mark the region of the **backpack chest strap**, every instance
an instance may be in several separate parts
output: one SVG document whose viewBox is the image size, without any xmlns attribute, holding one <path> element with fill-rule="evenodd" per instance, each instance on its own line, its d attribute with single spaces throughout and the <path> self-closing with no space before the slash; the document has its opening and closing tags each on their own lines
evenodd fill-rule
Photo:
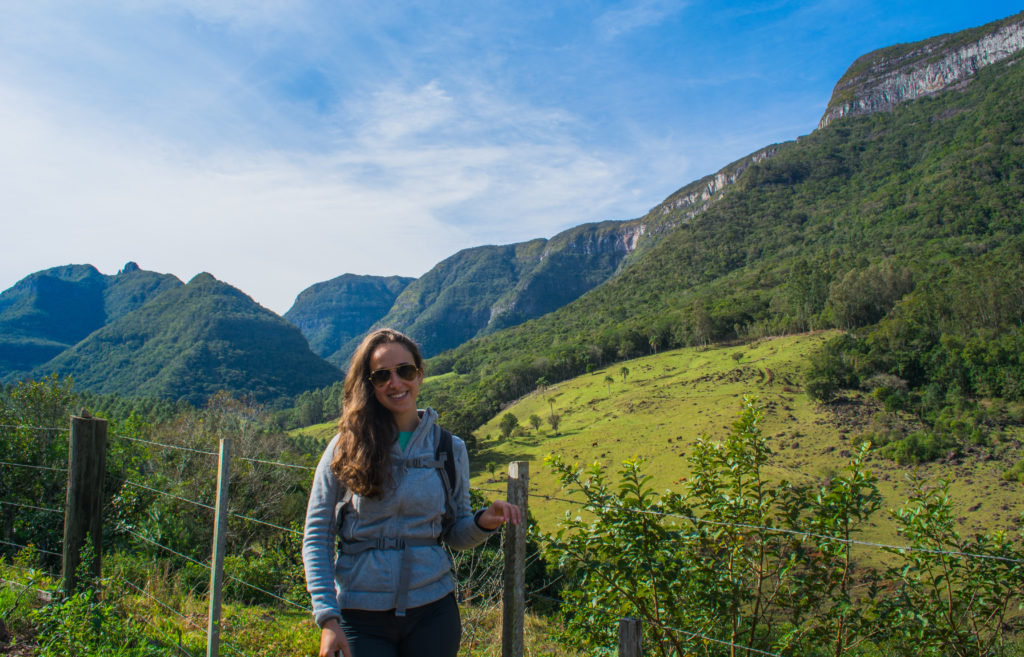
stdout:
<svg viewBox="0 0 1024 657">
<path fill-rule="evenodd" d="M 408 595 L 411 579 L 412 561 L 408 552 L 410 548 L 415 547 L 435 546 L 439 545 L 439 539 L 419 539 L 396 537 L 380 537 L 356 542 L 341 542 L 341 549 L 344 554 L 357 554 L 371 549 L 390 550 L 402 550 L 398 587 L 395 593 L 395 616 L 405 616 L 408 604 Z"/>
<path fill-rule="evenodd" d="M 403 550 L 408 547 L 434 546 L 439 544 L 439 539 L 417 538 L 419 539 L 385 536 L 359 541 L 340 541 L 341 550 L 343 554 L 350 555 L 358 554 L 372 549 L 385 550 Z"/>
</svg>

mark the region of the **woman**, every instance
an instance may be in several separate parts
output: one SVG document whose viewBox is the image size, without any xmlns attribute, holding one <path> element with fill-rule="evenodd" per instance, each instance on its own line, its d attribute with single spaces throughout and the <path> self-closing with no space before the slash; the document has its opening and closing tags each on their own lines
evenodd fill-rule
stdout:
<svg viewBox="0 0 1024 657">
<path fill-rule="evenodd" d="M 440 541 L 458 550 L 477 546 L 506 522 L 520 523 L 520 508 L 505 501 L 495 501 L 486 509 L 473 513 L 469 503 L 468 456 L 464 443 L 456 437 L 450 442 L 457 475 L 451 484 L 450 505 L 436 447 L 442 433 L 434 409 L 418 410 L 417 397 L 424 371 L 419 349 L 411 339 L 392 329 L 379 329 L 366 337 L 353 355 L 345 380 L 343 410 L 338 433 L 330 442 L 317 467 L 308 504 L 303 543 L 303 560 L 316 623 L 321 627 L 320 656 L 369 657 L 454 657 L 458 651 L 461 629 L 450 560 Z"/>
</svg>

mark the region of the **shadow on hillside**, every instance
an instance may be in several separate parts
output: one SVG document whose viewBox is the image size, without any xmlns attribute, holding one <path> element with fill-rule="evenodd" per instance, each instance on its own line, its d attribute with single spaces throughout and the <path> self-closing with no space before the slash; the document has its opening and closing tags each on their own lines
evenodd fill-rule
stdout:
<svg viewBox="0 0 1024 657">
<path fill-rule="evenodd" d="M 500 443 L 505 452 L 495 453 L 492 448 L 493 444 L 481 451 L 476 452 L 470 455 L 470 476 L 486 475 L 497 483 L 505 482 L 509 464 L 514 461 L 535 461 L 537 467 L 543 467 L 542 460 L 538 459 L 535 449 L 550 439 L 567 435 L 563 432 L 556 435 L 540 434 L 513 437 L 505 440 Z"/>
<path fill-rule="evenodd" d="M 475 454 L 470 457 L 470 476 L 486 475 L 496 481 L 505 482 L 509 464 L 514 461 L 531 461 L 533 457 L 525 452 L 511 454 Z M 493 475 L 491 469 L 493 465 Z"/>
</svg>

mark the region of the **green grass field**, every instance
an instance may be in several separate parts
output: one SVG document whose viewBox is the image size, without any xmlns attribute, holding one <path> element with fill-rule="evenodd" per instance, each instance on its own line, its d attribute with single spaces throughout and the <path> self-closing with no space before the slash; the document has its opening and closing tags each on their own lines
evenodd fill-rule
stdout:
<svg viewBox="0 0 1024 657">
<path fill-rule="evenodd" d="M 817 405 L 801 390 L 802 368 L 809 354 L 835 332 L 824 332 L 765 339 L 747 345 L 675 350 L 625 362 L 537 391 L 517 401 L 476 431 L 481 446 L 473 461 L 473 485 L 496 497 L 505 488 L 504 473 L 510 460 L 530 461 L 531 492 L 556 497 L 564 492 L 543 458 L 550 453 L 583 465 L 598 462 L 614 470 L 622 460 L 641 455 L 657 489 L 677 488 L 687 474 L 685 457 L 692 442 L 704 433 L 713 439 L 726 436 L 741 408 L 743 396 L 756 396 L 767 410 L 763 427 L 775 453 L 768 475 L 774 479 L 808 483 L 820 482 L 845 467 L 857 436 L 870 429 L 879 406 L 865 394 L 843 404 Z M 1006 439 L 996 448 L 997 458 L 969 456 L 958 462 L 931 463 L 918 467 L 918 472 L 933 481 L 949 477 L 962 533 L 1018 528 L 1024 501 L 1024 486 L 1002 480 L 1001 473 L 1021 457 L 1020 434 Z M 909 469 L 881 457 L 872 457 L 869 466 L 878 476 L 886 510 L 905 502 Z M 553 530 L 567 510 L 573 511 L 567 503 L 533 497 L 530 509 L 545 530 Z M 899 542 L 885 511 L 877 513 L 862 540 Z M 527 434 L 502 440 L 498 422 L 507 411 L 516 415 Z M 563 417 L 556 434 L 545 421 L 552 411 Z M 546 419 L 538 432 L 527 421 L 533 413 Z M 629 369 L 624 379 L 621 367 Z"/>
</svg>

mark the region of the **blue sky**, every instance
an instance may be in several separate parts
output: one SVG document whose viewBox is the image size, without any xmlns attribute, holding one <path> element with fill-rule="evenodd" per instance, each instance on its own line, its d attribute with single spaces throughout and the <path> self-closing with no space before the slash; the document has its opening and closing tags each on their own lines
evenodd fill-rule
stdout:
<svg viewBox="0 0 1024 657">
<path fill-rule="evenodd" d="M 301 289 L 344 273 L 417 276 L 461 248 L 547 237 L 581 222 L 639 217 L 678 188 L 770 143 L 790 140 L 814 130 L 837 80 L 855 58 L 876 48 L 973 27 L 1022 10 L 1009 2 L 863 1 L 509 1 L 110 0 L 90 3 L 7 0 L 0 23 L 0 207 L 4 223 L 0 252 L 0 291 L 35 270 L 84 261 L 112 274 L 128 261 L 187 280 L 203 270 L 242 289 L 268 308 L 283 314 Z"/>
</svg>

